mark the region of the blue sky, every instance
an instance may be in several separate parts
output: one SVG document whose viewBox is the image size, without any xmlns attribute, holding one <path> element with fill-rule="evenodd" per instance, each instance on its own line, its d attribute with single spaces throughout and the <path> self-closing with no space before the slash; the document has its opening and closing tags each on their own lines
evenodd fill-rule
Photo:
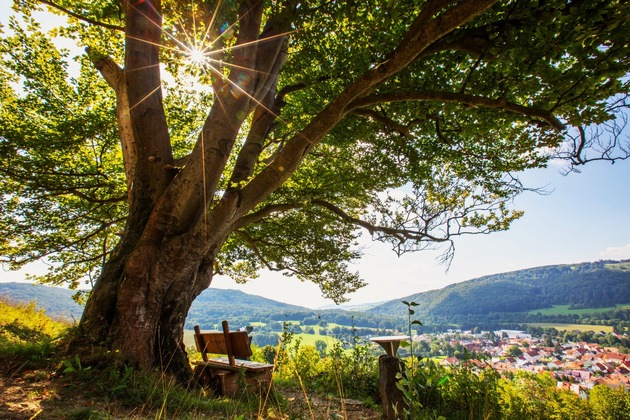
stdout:
<svg viewBox="0 0 630 420">
<path fill-rule="evenodd" d="M 545 196 L 527 192 L 516 199 L 514 207 L 525 211 L 524 217 L 513 224 L 509 231 L 480 236 L 469 236 L 456 239 L 456 252 L 449 271 L 437 262 L 440 251 L 427 251 L 398 258 L 386 245 L 365 240 L 365 257 L 352 267 L 369 283 L 366 287 L 348 297 L 353 304 L 368 303 L 401 298 L 419 292 L 443 287 L 447 285 L 485 275 L 545 265 L 585 262 L 603 259 L 630 259 L 630 160 L 612 165 L 608 163 L 594 163 L 582 168 L 582 173 L 561 174 L 560 167 L 554 166 L 525 174 L 522 178 L 528 187 L 544 187 L 552 193 Z M 281 301 L 313 308 L 332 303 L 323 299 L 317 286 L 275 273 L 263 273 L 261 277 L 239 286 L 224 276 L 215 278 L 212 287 L 235 289 Z M 0 281 L 21 281 L 24 276 L 24 272 L 12 273 L 0 271 Z M 5 23 L 11 0 L 0 0 L 0 22 Z M 35 270 L 41 267 L 30 267 Z"/>
</svg>

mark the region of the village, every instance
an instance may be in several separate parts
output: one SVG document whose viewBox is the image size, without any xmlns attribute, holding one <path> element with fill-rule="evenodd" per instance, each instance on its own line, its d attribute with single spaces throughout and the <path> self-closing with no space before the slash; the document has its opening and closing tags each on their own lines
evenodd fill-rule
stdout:
<svg viewBox="0 0 630 420">
<path fill-rule="evenodd" d="M 557 383 L 557 387 L 570 390 L 582 398 L 588 398 L 588 391 L 598 384 L 605 385 L 613 389 L 630 389 L 630 354 L 621 353 L 617 347 L 605 347 L 598 343 L 580 342 L 554 342 L 554 346 L 548 346 L 549 342 L 522 331 L 512 330 L 503 330 L 487 333 L 473 334 L 469 331 L 452 330 L 440 337 L 452 347 L 463 347 L 466 353 L 474 356 L 470 358 L 450 356 L 442 360 L 440 364 L 455 366 L 465 363 L 472 363 L 481 368 L 490 366 L 502 374 L 513 374 L 519 371 L 551 374 Z M 413 337 L 413 342 L 428 343 L 436 339 L 436 334 L 424 334 Z M 618 338 L 628 338 L 626 334 L 618 334 Z M 490 334 L 497 339 L 489 339 Z"/>
</svg>

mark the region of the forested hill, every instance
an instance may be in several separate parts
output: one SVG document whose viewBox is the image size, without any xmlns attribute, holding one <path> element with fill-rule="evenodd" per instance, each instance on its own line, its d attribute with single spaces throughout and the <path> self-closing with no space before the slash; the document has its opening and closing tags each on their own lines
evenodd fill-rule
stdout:
<svg viewBox="0 0 630 420">
<path fill-rule="evenodd" d="M 229 320 L 230 324 L 236 328 L 258 322 L 271 323 L 280 326 L 281 321 L 299 321 L 311 325 L 318 324 L 321 320 L 348 326 L 352 325 L 366 327 L 392 328 L 398 324 L 400 319 L 379 315 L 368 314 L 363 312 L 352 312 L 340 309 L 316 310 L 280 302 L 235 290 L 228 290 L 209 288 L 201 293 L 193 303 L 188 315 L 185 328 L 192 329 L 194 325 L 199 325 L 204 329 L 216 328 L 225 319 Z M 78 320 L 84 308 L 72 300 L 73 291 L 65 289 L 25 283 L 0 283 L 0 296 L 16 302 L 34 302 L 39 309 L 44 309 L 49 316 Z"/>
<path fill-rule="evenodd" d="M 257 322 L 280 325 L 283 321 L 299 321 L 307 325 L 315 325 L 322 321 L 348 326 L 353 325 L 361 327 L 393 328 L 399 324 L 400 318 L 371 314 L 363 312 L 338 309 L 322 309 L 316 310 L 294 305 L 287 304 L 258 296 L 247 294 L 237 290 L 207 289 L 194 301 L 187 318 L 185 328 L 192 329 L 194 325 L 199 325 L 202 329 L 215 328 L 223 319 L 227 319 L 235 327 L 247 325 Z"/>
<path fill-rule="evenodd" d="M 189 313 L 190 323 L 196 322 L 201 323 L 207 320 L 220 323 L 224 319 L 231 319 L 235 316 L 246 314 L 254 317 L 259 316 L 267 318 L 269 313 L 278 313 L 289 314 L 300 313 L 303 318 L 305 313 L 313 314 L 312 310 L 294 305 L 290 305 L 261 297 L 244 293 L 237 290 L 226 290 L 210 288 L 202 292 L 194 302 Z M 49 316 L 72 318 L 79 320 L 84 308 L 71 299 L 75 291 L 56 287 L 52 287 L 36 284 L 10 282 L 12 283 L 0 283 L 0 295 L 12 301 L 24 303 L 34 302 L 39 309 L 44 309 Z"/>
<path fill-rule="evenodd" d="M 477 316 L 477 319 L 498 320 L 500 316 L 492 314 L 522 312 L 550 307 L 554 305 L 571 305 L 578 307 L 598 308 L 630 303 L 630 260 L 626 260 L 540 267 L 487 276 L 451 285 L 445 288 L 399 298 L 362 311 L 348 311 L 340 309 L 325 309 L 315 310 L 283 303 L 235 290 L 207 289 L 193 303 L 186 322 L 186 330 L 198 324 L 203 328 L 213 328 L 225 318 L 236 327 L 258 322 L 269 323 L 273 321 L 301 321 L 309 325 L 317 324 L 321 320 L 336 324 L 384 328 L 390 328 L 406 317 L 407 312 L 402 300 L 419 303 L 414 309 L 419 319 L 440 323 L 460 322 L 463 316 Z M 64 289 L 20 283 L 0 283 L 0 295 L 18 301 L 34 301 L 50 315 L 79 319 L 82 308 L 71 299 L 72 291 Z"/>
<path fill-rule="evenodd" d="M 630 303 L 630 260 L 622 261 L 602 261 L 591 263 L 546 266 L 487 276 L 451 285 L 441 289 L 416 294 L 382 304 L 367 311 L 374 314 L 401 315 L 406 314 L 406 308 L 401 302 L 402 300 L 419 303 L 414 309 L 419 316 L 426 315 L 445 317 L 470 314 L 483 315 L 502 312 L 521 312 L 550 307 L 554 305 L 569 305 L 592 308 L 614 306 L 615 304 Z"/>
<path fill-rule="evenodd" d="M 227 319 L 234 325 L 239 323 L 238 318 L 245 318 L 244 324 L 268 319 L 270 314 L 287 314 L 300 313 L 302 318 L 305 312 L 311 312 L 311 310 L 303 307 L 283 303 L 258 296 L 245 293 L 237 290 L 209 288 L 203 291 L 192 304 L 187 318 L 186 329 L 191 329 L 195 324 L 207 328 L 212 324 L 219 324 L 222 320 Z"/>
<path fill-rule="evenodd" d="M 84 308 L 72 299 L 75 291 L 57 287 L 50 287 L 37 284 L 12 282 L 10 283 L 0 283 L 0 296 L 17 303 L 27 303 L 34 302 L 38 309 L 44 309 L 49 316 L 79 320 Z"/>
</svg>

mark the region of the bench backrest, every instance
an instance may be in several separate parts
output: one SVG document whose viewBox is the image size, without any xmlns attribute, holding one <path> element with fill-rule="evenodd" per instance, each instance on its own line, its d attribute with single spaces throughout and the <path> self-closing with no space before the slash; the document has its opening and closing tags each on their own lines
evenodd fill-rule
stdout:
<svg viewBox="0 0 630 420">
<path fill-rule="evenodd" d="M 248 359 L 252 354 L 249 337 L 246 331 L 240 331 L 230 332 L 227 321 L 222 321 L 223 332 L 206 332 L 202 333 L 198 326 L 194 326 L 195 334 L 195 342 L 198 350 L 201 354 L 204 361 L 208 361 L 207 354 L 227 354 L 230 365 L 235 366 L 234 358 Z"/>
</svg>

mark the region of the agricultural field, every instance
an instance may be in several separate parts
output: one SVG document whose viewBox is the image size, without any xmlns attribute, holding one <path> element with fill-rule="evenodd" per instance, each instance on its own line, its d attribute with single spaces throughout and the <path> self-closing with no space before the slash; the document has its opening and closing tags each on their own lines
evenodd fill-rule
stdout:
<svg viewBox="0 0 630 420">
<path fill-rule="evenodd" d="M 308 334 L 301 333 L 292 335 L 293 341 L 297 340 L 297 339 L 301 340 L 301 345 L 315 346 L 316 341 L 321 341 L 325 342 L 328 347 L 332 347 L 335 343 L 339 341 L 339 340 L 333 337 L 329 336 L 324 336 L 316 334 Z"/>
<path fill-rule="evenodd" d="M 526 312 L 530 314 L 555 315 L 586 315 L 594 313 L 601 313 L 608 312 L 613 310 L 626 309 L 626 310 L 630 309 L 630 304 L 618 304 L 615 306 L 609 307 L 591 308 L 573 309 L 569 309 L 571 305 L 554 305 L 550 308 L 536 309 Z"/>
<path fill-rule="evenodd" d="M 582 332 L 590 331 L 610 333 L 614 331 L 612 326 L 598 325 L 575 324 L 563 323 L 528 323 L 527 325 L 534 327 L 549 328 L 554 328 L 560 331 L 568 330 L 569 331 L 574 331 L 576 330 Z"/>
</svg>

